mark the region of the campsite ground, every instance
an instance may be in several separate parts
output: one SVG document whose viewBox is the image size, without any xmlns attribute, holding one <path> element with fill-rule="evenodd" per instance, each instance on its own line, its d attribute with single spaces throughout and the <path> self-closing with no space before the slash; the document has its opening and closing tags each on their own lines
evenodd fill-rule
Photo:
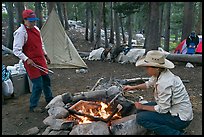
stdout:
<svg viewBox="0 0 204 137">
<path fill-rule="evenodd" d="M 77 74 L 74 69 L 52 69 L 54 72 L 54 74 L 50 75 L 52 84 L 52 88 L 54 96 L 67 92 L 75 93 L 85 91 L 92 88 L 98 79 L 102 77 L 107 78 L 111 77 L 121 79 L 135 78 L 139 75 L 146 77 L 147 76 L 145 72 L 142 68 L 137 68 L 132 64 L 128 64 L 110 63 L 107 61 L 104 62 L 100 61 L 92 61 L 84 60 L 88 67 L 88 73 L 82 74 Z M 39 128 L 41 133 L 47 127 L 43 124 L 43 120 L 48 116 L 47 112 L 39 113 L 28 113 L 29 101 L 30 93 L 28 93 L 19 97 L 5 100 L 5 104 L 2 105 L 2 135 L 19 135 L 31 128 L 35 126 Z M 196 64 L 194 68 L 186 68 L 184 63 L 176 63 L 175 61 L 176 67 L 171 71 L 180 76 L 182 80 L 189 80 L 189 83 L 184 83 L 189 94 L 192 102 L 194 114 L 194 118 L 187 130 L 187 135 L 202 135 L 202 66 Z M 72 30 L 68 33 L 70 37 L 76 48 L 80 51 L 91 51 L 90 44 L 84 40 L 84 36 Z M 2 62 L 6 65 L 13 65 L 18 63 L 18 59 L 12 55 L 2 56 Z M 143 93 L 138 93 L 146 99 L 152 99 L 152 94 L 147 92 L 141 92 Z M 41 107 L 45 107 L 45 102 L 42 97 L 39 104 Z"/>
</svg>

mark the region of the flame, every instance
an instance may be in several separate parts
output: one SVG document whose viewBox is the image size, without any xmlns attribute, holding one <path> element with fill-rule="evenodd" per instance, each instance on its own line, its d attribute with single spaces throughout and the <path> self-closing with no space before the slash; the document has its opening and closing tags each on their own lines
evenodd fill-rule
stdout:
<svg viewBox="0 0 204 137">
<path fill-rule="evenodd" d="M 104 109 L 108 107 L 108 105 L 102 102 L 100 103 L 102 107 L 101 106 L 101 110 L 97 113 L 99 113 L 101 117 L 105 119 L 109 117 L 110 113 L 109 113 Z"/>
<path fill-rule="evenodd" d="M 79 110 L 76 110 L 82 113 L 88 114 L 93 116 L 95 117 L 99 117 L 105 119 L 109 117 L 111 113 L 112 112 L 109 112 L 105 110 L 108 106 L 108 105 L 103 102 L 95 102 L 96 104 L 100 104 L 99 106 L 101 107 L 93 107 L 89 109 L 87 109 L 83 104 Z M 88 118 L 88 117 L 76 115 L 76 116 L 78 120 L 77 120 L 79 124 L 90 123 L 94 122 L 92 121 Z M 119 117 L 117 113 L 113 116 L 113 118 L 115 117 Z M 72 119 L 74 118 L 70 118 L 68 119 Z"/>
<path fill-rule="evenodd" d="M 82 120 L 78 122 L 80 123 L 79 124 L 92 123 L 92 121 L 90 121 L 87 117 L 81 116 L 77 116 Z"/>
</svg>

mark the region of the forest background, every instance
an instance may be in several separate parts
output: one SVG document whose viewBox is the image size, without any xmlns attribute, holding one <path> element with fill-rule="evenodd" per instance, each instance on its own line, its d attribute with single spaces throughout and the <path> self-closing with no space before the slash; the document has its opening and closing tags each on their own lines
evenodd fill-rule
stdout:
<svg viewBox="0 0 204 137">
<path fill-rule="evenodd" d="M 91 42 L 91 45 L 96 49 L 103 46 L 106 48 L 110 47 L 110 44 L 114 44 L 119 47 L 122 43 L 127 43 L 130 48 L 132 39 L 135 39 L 135 34 L 142 33 L 145 38 L 145 43 L 144 48 L 146 48 L 146 52 L 153 49 L 160 47 L 167 51 L 171 51 L 183 40 L 189 35 L 191 31 L 196 31 L 197 34 L 202 34 L 202 2 L 2 2 L 2 44 L 12 50 L 13 38 L 13 32 L 18 28 L 22 21 L 22 16 L 21 14 L 24 9 L 30 9 L 34 10 L 40 19 L 37 23 L 37 25 L 40 29 L 45 22 L 53 8 L 55 8 L 59 16 L 61 22 L 65 29 L 65 30 L 69 30 L 72 25 L 69 21 L 74 21 L 78 22 L 80 27 L 85 27 L 85 32 L 84 39 Z M 105 44 L 101 44 L 101 39 L 105 40 Z"/>
</svg>

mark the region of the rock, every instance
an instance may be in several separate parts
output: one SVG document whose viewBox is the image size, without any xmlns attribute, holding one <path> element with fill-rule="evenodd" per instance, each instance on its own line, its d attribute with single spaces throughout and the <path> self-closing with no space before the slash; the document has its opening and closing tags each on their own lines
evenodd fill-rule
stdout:
<svg viewBox="0 0 204 137">
<path fill-rule="evenodd" d="M 193 64 L 192 64 L 189 62 L 188 62 L 185 67 L 190 68 L 194 68 Z"/>
<path fill-rule="evenodd" d="M 101 121 L 97 121 L 99 122 L 94 122 L 85 124 L 81 124 L 74 126 L 72 130 L 69 135 L 110 135 L 108 127 L 106 123 Z"/>
<path fill-rule="evenodd" d="M 70 131 L 61 130 L 57 131 L 59 130 L 53 130 L 47 135 L 68 135 Z"/>
<path fill-rule="evenodd" d="M 52 130 L 52 129 L 49 125 L 42 134 L 43 135 L 48 135 Z"/>
<path fill-rule="evenodd" d="M 55 116 L 51 115 L 52 116 L 49 116 L 43 120 L 43 122 L 44 124 L 50 126 L 48 125 L 53 125 L 55 122 Z"/>
<path fill-rule="evenodd" d="M 86 69 L 76 69 L 76 73 L 87 73 L 89 71 Z"/>
<path fill-rule="evenodd" d="M 39 131 L 38 127 L 34 127 L 27 130 L 27 131 L 22 134 L 24 135 L 36 135 L 40 132 Z"/>
<path fill-rule="evenodd" d="M 62 130 L 60 129 L 64 130 L 72 128 L 74 124 L 71 120 L 71 123 L 70 121 L 66 121 L 62 119 L 55 119 L 55 116 L 51 115 L 52 116 L 49 116 L 43 120 L 43 122 L 44 124 L 49 126 L 51 129 L 56 130 Z"/>
<path fill-rule="evenodd" d="M 62 96 L 62 100 L 64 104 L 66 104 L 72 102 L 72 97 L 73 95 L 71 93 L 67 92 L 68 93 L 63 93 Z"/>
<path fill-rule="evenodd" d="M 52 130 L 48 135 L 59 135 L 61 131 Z"/>
<path fill-rule="evenodd" d="M 113 135 L 144 135 L 147 131 L 146 129 L 136 123 L 136 114 L 132 114 L 132 115 L 125 117 L 122 118 L 111 122 L 111 126 L 110 129 Z"/>
<path fill-rule="evenodd" d="M 47 109 L 51 109 L 49 108 L 59 106 L 63 107 L 65 104 L 64 104 L 62 99 L 62 95 L 57 95 L 57 96 L 53 98 L 45 108 Z"/>
<path fill-rule="evenodd" d="M 48 114 L 51 115 L 55 116 L 56 119 L 64 118 L 68 116 L 68 112 L 65 108 L 58 106 L 56 107 L 52 107 L 48 110 Z"/>
</svg>

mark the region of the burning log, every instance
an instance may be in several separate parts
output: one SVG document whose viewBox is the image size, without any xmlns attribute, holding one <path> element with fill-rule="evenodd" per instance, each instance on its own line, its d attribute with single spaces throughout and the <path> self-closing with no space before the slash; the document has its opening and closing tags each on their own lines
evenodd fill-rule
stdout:
<svg viewBox="0 0 204 137">
<path fill-rule="evenodd" d="M 75 115 L 83 116 L 89 118 L 89 120 L 94 121 L 99 121 L 108 122 L 112 119 L 114 115 L 122 109 L 122 105 L 118 104 L 116 108 L 115 108 L 111 114 L 109 114 L 109 112 L 105 111 L 105 107 L 107 107 L 107 105 L 103 106 L 100 105 L 101 103 L 103 104 L 105 104 L 101 102 L 100 104 L 98 103 L 100 102 L 93 102 L 80 100 L 80 101 L 76 103 L 72 106 L 70 108 L 66 108 L 69 112 L 69 114 L 71 114 L 75 116 L 79 119 L 81 118 Z M 105 118 L 100 114 L 98 112 L 103 110 L 103 108 L 106 114 L 107 112 L 106 116 L 107 116 L 109 117 Z M 98 113 L 93 113 L 94 111 Z M 91 113 L 92 111 L 92 115 L 88 113 Z"/>
<path fill-rule="evenodd" d="M 87 117 L 91 119 L 89 120 L 96 121 L 101 121 L 105 122 L 107 121 L 102 118 L 98 117 L 97 117 L 87 114 L 83 113 L 70 109 L 67 110 L 71 113 L 69 114 L 74 114 Z"/>
<path fill-rule="evenodd" d="M 122 110 L 123 106 L 122 108 L 122 105 L 118 104 L 117 107 L 106 120 L 106 122 L 109 122 L 114 115 L 121 110 Z"/>
</svg>

